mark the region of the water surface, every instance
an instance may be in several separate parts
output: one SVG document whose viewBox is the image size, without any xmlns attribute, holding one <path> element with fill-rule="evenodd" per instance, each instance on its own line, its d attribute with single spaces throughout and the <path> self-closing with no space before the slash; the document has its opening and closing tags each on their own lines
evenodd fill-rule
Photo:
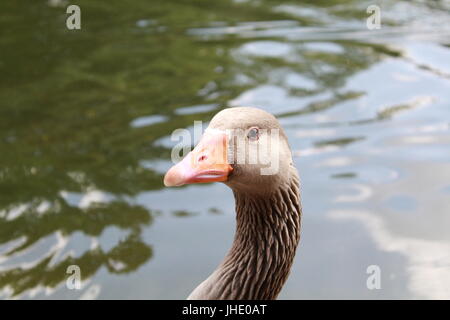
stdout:
<svg viewBox="0 0 450 320">
<path fill-rule="evenodd" d="M 164 188 L 161 177 L 171 165 L 172 131 L 178 128 L 192 128 L 194 120 L 208 121 L 220 109 L 235 106 L 257 106 L 275 114 L 286 129 L 301 177 L 304 214 L 301 244 L 291 274 L 280 299 L 345 298 L 450 298 L 450 1 L 355 1 L 349 0 L 301 1 L 146 1 L 94 3 L 86 0 L 77 1 L 82 11 L 82 30 L 67 31 L 64 1 L 3 1 L 0 5 L 0 194 L 0 298 L 82 299 L 182 299 L 217 266 L 230 246 L 234 231 L 234 205 L 231 191 L 223 184 L 192 185 L 173 189 Z M 366 29 L 367 6 L 378 3 L 382 11 L 382 29 Z M 75 264 L 81 267 L 83 282 L 81 290 L 68 290 L 66 268 Z M 381 267 L 381 290 L 367 290 L 367 267 L 371 265 Z"/>
</svg>

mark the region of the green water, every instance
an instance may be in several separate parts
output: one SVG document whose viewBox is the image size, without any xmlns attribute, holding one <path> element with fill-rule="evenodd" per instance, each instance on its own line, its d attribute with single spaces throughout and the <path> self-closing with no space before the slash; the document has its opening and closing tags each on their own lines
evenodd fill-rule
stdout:
<svg viewBox="0 0 450 320">
<path fill-rule="evenodd" d="M 221 184 L 194 185 L 168 190 L 162 184 L 163 173 L 171 166 L 171 133 L 178 128 L 192 128 L 194 120 L 208 121 L 219 109 L 239 105 L 257 106 L 276 114 L 287 133 L 301 177 L 304 213 L 302 238 L 292 273 L 280 297 L 284 299 L 333 298 L 450 298 L 450 1 L 327 1 L 235 1 L 227 0 L 131 1 L 76 1 L 81 9 L 81 30 L 67 30 L 65 1 L 1 1 L 0 7 L 0 298 L 78 299 L 93 298 L 183 299 L 218 265 L 231 243 L 234 230 L 234 205 L 231 191 Z M 68 265 L 79 265 L 83 281 L 81 290 L 69 290 L 66 285 Z M 366 8 L 373 3 L 381 6 L 381 30 L 368 30 Z M 381 269 L 381 290 L 368 290 L 366 268 L 375 264 Z"/>
</svg>

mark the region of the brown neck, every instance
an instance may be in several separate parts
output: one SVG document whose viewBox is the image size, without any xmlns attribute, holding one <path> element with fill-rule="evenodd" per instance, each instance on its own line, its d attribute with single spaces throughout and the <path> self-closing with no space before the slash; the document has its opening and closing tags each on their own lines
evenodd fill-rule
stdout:
<svg viewBox="0 0 450 320">
<path fill-rule="evenodd" d="M 235 238 L 232 247 L 222 263 L 216 271 L 191 294 L 190 298 L 197 299 L 275 299 L 278 295 L 289 274 L 293 261 L 300 236 L 300 227 L 301 211 L 298 176 L 294 174 L 288 184 L 282 186 L 267 197 L 251 196 L 247 193 L 234 192 L 236 204 L 236 218 L 237 222 Z"/>
</svg>

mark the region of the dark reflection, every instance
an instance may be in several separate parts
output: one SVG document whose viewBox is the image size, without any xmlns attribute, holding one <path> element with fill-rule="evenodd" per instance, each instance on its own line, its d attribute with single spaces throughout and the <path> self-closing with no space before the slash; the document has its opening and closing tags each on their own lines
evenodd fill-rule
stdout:
<svg viewBox="0 0 450 320">
<path fill-rule="evenodd" d="M 339 103 L 349 100 L 355 99 L 363 95 L 363 93 L 357 92 L 348 92 L 346 93 L 335 93 L 332 98 L 313 102 L 309 104 L 297 111 L 293 111 L 279 114 L 278 117 L 281 118 L 309 114 L 326 110 L 334 106 Z"/>
<path fill-rule="evenodd" d="M 64 201 L 55 201 L 50 209 L 40 216 L 35 208 L 28 210 L 18 217 L 10 221 L 0 219 L 0 243 L 6 243 L 15 239 L 24 238 L 24 242 L 4 253 L 4 258 L 24 250 L 45 237 L 58 231 L 63 235 L 70 235 L 76 231 L 81 231 L 88 236 L 99 236 L 106 227 L 114 226 L 129 231 L 128 236 L 109 251 L 105 252 L 99 247 L 87 251 L 78 258 L 69 256 L 55 264 L 51 262 L 59 252 L 52 252 L 49 256 L 46 252 L 42 253 L 43 259 L 31 267 L 26 266 L 9 268 L 0 271 L 0 288 L 8 288 L 12 297 L 17 296 L 28 290 L 41 286 L 53 288 L 67 279 L 66 269 L 69 265 L 78 265 L 82 271 L 82 280 L 90 278 L 103 266 L 111 273 L 119 274 L 132 272 L 152 257 L 152 248 L 141 240 L 141 227 L 151 223 L 151 217 L 145 208 L 138 206 L 132 206 L 126 203 L 117 201 L 106 204 L 95 204 L 84 210 L 69 205 Z"/>
<path fill-rule="evenodd" d="M 196 113 L 176 112 L 180 108 L 203 105 L 227 106 L 231 100 L 248 90 L 269 83 L 283 88 L 293 97 L 307 97 L 329 91 L 332 97 L 301 105 L 292 112 L 276 112 L 281 117 L 291 117 L 325 110 L 341 102 L 358 98 L 363 92 L 339 92 L 346 79 L 383 58 L 398 54 L 383 46 L 345 40 L 333 42 L 343 48 L 341 53 L 320 52 L 303 47 L 304 41 L 291 41 L 270 34 L 271 29 L 260 24 L 254 29 L 260 32 L 255 38 L 223 33 L 216 39 L 204 39 L 205 29 L 219 22 L 226 26 L 244 25 L 248 29 L 252 21 L 291 21 L 292 26 L 303 27 L 324 25 L 312 17 L 302 18 L 272 9 L 286 1 L 265 1 L 256 6 L 229 0 L 209 1 L 153 1 L 139 0 L 132 3 L 116 0 L 101 4 L 86 0 L 77 1 L 82 11 L 82 30 L 70 31 L 65 28 L 65 6 L 49 6 L 47 0 L 35 1 L 1 1 L 0 29 L 8 31 L 0 39 L 0 246 L 24 237 L 24 242 L 2 254 L 5 259 L 30 249 L 41 239 L 57 232 L 70 236 L 78 230 L 87 236 L 99 236 L 108 227 L 115 226 L 128 232 L 128 238 L 107 252 L 97 249 L 88 250 L 78 258 L 68 257 L 54 265 L 48 264 L 53 257 L 42 254 L 38 262 L 30 267 L 14 267 L 0 271 L 0 289 L 11 287 L 13 296 L 19 295 L 39 286 L 55 287 L 66 279 L 66 267 L 71 264 L 80 265 L 84 277 L 91 277 L 104 265 L 110 273 L 133 272 L 152 257 L 151 245 L 142 240 L 142 230 L 151 224 L 153 215 L 148 208 L 130 204 L 129 199 L 145 191 L 156 191 L 163 188 L 161 172 L 148 166 L 142 167 L 142 161 L 170 160 L 170 148 L 153 142 L 171 134 L 174 129 L 191 126 L 194 120 L 209 120 L 218 109 L 205 107 Z M 291 61 L 284 56 L 272 58 L 238 54 L 244 44 L 263 39 L 286 43 L 299 59 Z M 61 195 L 62 191 L 85 195 L 90 189 L 112 194 L 114 200 L 107 203 L 94 203 L 85 208 L 70 204 Z M 287 85 L 273 79 L 273 71 L 293 72 L 306 77 L 316 85 L 313 89 Z M 162 121 L 136 127 L 131 125 L 136 118 L 162 114 Z M 319 6 L 357 3 L 353 1 L 306 1 L 312 6 Z M 353 142 L 356 138 L 321 142 L 343 145 Z M 28 208 L 16 217 L 11 217 L 11 212 L 24 204 Z M 177 216 L 192 216 L 188 211 L 172 212 Z M 38 209 L 42 202 L 49 203 L 42 213 Z M 222 211 L 218 208 L 210 208 L 213 215 Z M 187 32 L 194 28 L 198 31 L 194 34 Z"/>
<path fill-rule="evenodd" d="M 95 204 L 84 210 L 69 205 L 64 201 L 57 201 L 52 204 L 52 208 L 41 215 L 35 210 L 28 210 L 20 216 L 10 221 L 3 219 L 1 220 L 0 239 L 0 243 L 5 243 L 18 238 L 25 237 L 26 241 L 18 247 L 6 253 L 7 256 L 27 248 L 42 238 L 57 231 L 61 231 L 62 235 L 68 235 L 78 231 L 83 231 L 86 235 L 95 236 L 100 235 L 105 228 L 111 226 L 115 226 L 122 229 L 133 231 L 136 236 L 139 235 L 141 225 L 147 225 L 151 223 L 151 217 L 145 208 L 138 206 L 132 206 L 123 202 L 114 202 L 107 204 Z"/>
<path fill-rule="evenodd" d="M 197 213 L 188 211 L 186 210 L 175 210 L 177 211 L 173 211 L 172 214 L 177 217 L 189 217 L 197 215 Z"/>
<path fill-rule="evenodd" d="M 21 294 L 28 290 L 41 286 L 53 288 L 67 280 L 67 275 L 66 271 L 69 265 L 76 265 L 80 267 L 82 280 L 86 280 L 96 273 L 102 266 L 106 267 L 110 273 L 119 274 L 132 272 L 152 257 L 152 249 L 139 239 L 139 235 L 131 233 L 128 238 L 106 253 L 100 247 L 86 252 L 80 258 L 68 257 L 54 266 L 50 264 L 54 255 L 47 256 L 31 268 L 21 267 L 16 267 L 0 273 L 0 288 L 10 287 L 13 297 Z"/>
<path fill-rule="evenodd" d="M 331 178 L 338 179 L 352 179 L 357 177 L 357 174 L 352 172 L 345 172 L 343 173 L 332 174 L 331 177 Z"/>
<path fill-rule="evenodd" d="M 209 209 L 208 212 L 209 213 L 214 215 L 218 215 L 223 214 L 223 211 L 218 208 L 214 207 L 213 207 Z"/>
<path fill-rule="evenodd" d="M 326 140 L 319 141 L 315 142 L 315 145 L 319 147 L 328 146 L 332 145 L 335 146 L 345 146 L 350 144 L 364 139 L 364 137 L 350 137 L 346 138 L 342 138 Z"/>
</svg>

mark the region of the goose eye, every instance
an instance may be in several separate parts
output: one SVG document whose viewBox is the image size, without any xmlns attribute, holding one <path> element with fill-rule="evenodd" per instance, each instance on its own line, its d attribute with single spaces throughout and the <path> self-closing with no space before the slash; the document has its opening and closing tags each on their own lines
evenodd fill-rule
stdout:
<svg viewBox="0 0 450 320">
<path fill-rule="evenodd" d="M 249 140 L 255 141 L 259 139 L 259 129 L 257 128 L 251 128 L 248 133 L 247 136 Z"/>
</svg>

